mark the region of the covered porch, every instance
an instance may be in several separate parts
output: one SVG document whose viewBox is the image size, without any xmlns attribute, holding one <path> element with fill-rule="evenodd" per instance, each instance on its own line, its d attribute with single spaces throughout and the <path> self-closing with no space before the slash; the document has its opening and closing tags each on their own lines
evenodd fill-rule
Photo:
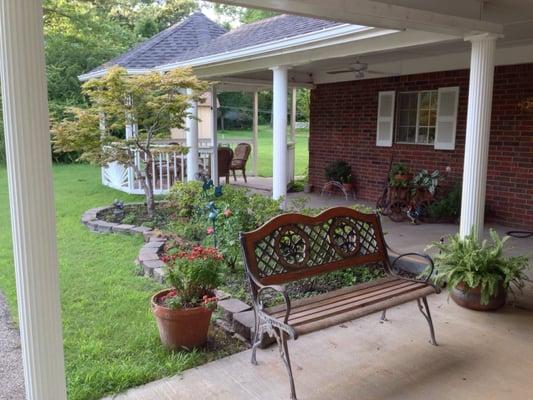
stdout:
<svg viewBox="0 0 533 400">
<path fill-rule="evenodd" d="M 531 398 L 531 372 L 531 289 L 527 289 L 525 301 L 498 314 L 478 314 L 463 310 L 446 301 L 445 295 L 434 296 L 432 305 L 442 348 L 424 346 L 427 338 L 413 335 L 413 329 L 424 322 L 406 306 L 397 309 L 390 321 L 380 326 L 371 317 L 310 335 L 295 343 L 296 380 L 308 379 L 309 385 L 300 384 L 304 398 L 360 398 L 450 398 L 449 394 L 469 400 L 482 393 L 487 397 Z M 510 53 L 504 45 L 499 57 L 523 59 L 530 54 L 526 38 L 531 26 L 531 10 L 515 3 L 495 2 L 509 12 L 489 13 L 489 20 L 479 18 L 479 2 L 455 2 L 447 14 L 438 3 L 410 2 L 409 6 L 364 0 L 351 2 L 281 1 L 238 0 L 230 3 L 268 8 L 376 27 L 364 30 L 348 27 L 349 44 L 326 38 L 321 46 L 299 50 L 294 54 L 284 54 L 287 42 L 281 42 L 270 58 L 253 59 L 245 53 L 237 69 L 225 60 L 219 65 L 195 66 L 200 77 L 229 79 L 259 79 L 271 73 L 274 93 L 274 153 L 273 198 L 286 196 L 287 180 L 287 94 L 290 80 L 310 84 L 309 75 L 291 78 L 291 70 L 323 60 L 391 52 L 433 44 L 441 52 L 449 45 L 461 48 L 458 58 L 448 58 L 470 66 L 460 234 L 464 236 L 473 231 L 479 239 L 484 233 L 484 213 L 493 76 L 497 41 L 508 23 L 508 44 L 516 49 Z M 0 8 L 2 90 L 14 251 L 26 394 L 28 399 L 66 400 L 53 189 L 52 182 L 42 24 L 42 5 L 40 1 L 25 0 L 18 2 L 2 2 Z M 131 398 L 168 398 L 206 395 L 221 398 L 286 398 L 286 382 L 276 354 L 268 350 L 260 355 L 260 367 L 250 369 L 246 352 L 188 372 L 184 378 L 175 378 L 132 392 Z M 198 152 L 194 148 L 190 153 L 190 179 L 197 164 Z M 424 70 L 424 65 L 415 56 L 410 65 Z M 382 128 L 384 134 L 392 129 L 385 117 Z M 212 165 L 216 173 L 216 155 L 214 151 Z M 196 144 L 193 127 L 190 145 Z M 321 357 L 332 352 L 338 358 Z M 364 344 L 352 338 L 365 337 Z M 506 368 L 487 368 L 494 365 Z"/>
</svg>

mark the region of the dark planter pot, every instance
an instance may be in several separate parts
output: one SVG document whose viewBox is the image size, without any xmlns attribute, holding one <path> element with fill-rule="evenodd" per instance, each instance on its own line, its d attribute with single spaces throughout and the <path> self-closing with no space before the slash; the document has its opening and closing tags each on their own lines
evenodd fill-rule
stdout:
<svg viewBox="0 0 533 400">
<path fill-rule="evenodd" d="M 151 308 L 156 320 L 162 344 L 168 349 L 173 350 L 185 348 L 189 349 L 202 346 L 206 343 L 212 313 L 212 309 L 201 306 L 192 308 L 172 310 L 158 304 L 160 298 L 167 294 L 171 289 L 165 289 L 153 295 L 151 299 Z"/>
<path fill-rule="evenodd" d="M 507 292 L 504 287 L 502 282 L 500 281 L 495 295 L 490 298 L 488 304 L 481 304 L 481 287 L 471 288 L 462 282 L 455 287 L 451 289 L 450 295 L 454 302 L 459 305 L 466 308 L 479 311 L 493 311 L 502 307 L 506 303 Z"/>
<path fill-rule="evenodd" d="M 347 193 L 351 193 L 353 190 L 353 184 L 351 183 L 343 183 L 342 185 L 344 189 Z"/>
</svg>

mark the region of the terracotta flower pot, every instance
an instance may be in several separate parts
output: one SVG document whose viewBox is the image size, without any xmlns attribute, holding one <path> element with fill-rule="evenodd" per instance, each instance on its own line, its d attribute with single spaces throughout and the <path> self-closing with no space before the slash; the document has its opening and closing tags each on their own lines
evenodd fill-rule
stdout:
<svg viewBox="0 0 533 400">
<path fill-rule="evenodd" d="M 500 281 L 495 295 L 490 298 L 488 304 L 481 304 L 481 288 L 480 286 L 473 288 L 468 287 L 464 282 L 459 283 L 457 286 L 451 289 L 450 295 L 454 302 L 459 305 L 466 308 L 479 311 L 492 311 L 500 308 L 506 303 L 507 292 L 504 287 L 502 281 Z"/>
<path fill-rule="evenodd" d="M 203 346 L 206 342 L 212 313 L 212 309 L 202 306 L 184 309 L 170 309 L 159 304 L 159 299 L 167 294 L 172 289 L 165 289 L 153 295 L 151 299 L 151 308 L 156 320 L 162 344 L 167 348 L 171 350 L 186 348 L 188 349 Z"/>
</svg>

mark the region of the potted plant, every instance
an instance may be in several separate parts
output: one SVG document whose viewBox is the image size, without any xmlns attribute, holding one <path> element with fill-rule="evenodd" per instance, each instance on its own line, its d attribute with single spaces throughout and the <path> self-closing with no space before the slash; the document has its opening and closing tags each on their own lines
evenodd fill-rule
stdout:
<svg viewBox="0 0 533 400">
<path fill-rule="evenodd" d="M 405 164 L 401 163 L 397 163 L 392 166 L 389 173 L 389 185 L 392 189 L 390 192 L 391 199 L 395 199 L 406 200 L 408 196 L 409 182 L 410 184 L 411 177 L 409 169 Z"/>
<path fill-rule="evenodd" d="M 434 258 L 435 264 L 435 284 L 447 283 L 452 299 L 459 305 L 470 309 L 483 311 L 488 310 L 496 310 L 505 304 L 507 294 L 513 284 L 520 290 L 523 286 L 525 277 L 525 271 L 528 267 L 528 258 L 524 256 L 507 257 L 503 256 L 503 247 L 508 237 L 501 239 L 495 231 L 490 230 L 491 241 L 484 240 L 480 242 L 471 234 L 463 239 L 458 235 L 451 236 L 447 242 L 437 242 L 430 245 L 440 251 Z"/>
<path fill-rule="evenodd" d="M 352 170 L 350 165 L 345 161 L 339 160 L 331 163 L 326 167 L 325 171 L 325 175 L 328 181 L 333 181 L 341 183 L 347 192 L 351 192 L 353 188 L 353 183 Z"/>
<path fill-rule="evenodd" d="M 216 307 L 216 297 L 214 293 L 215 288 L 221 284 L 222 280 L 223 256 L 214 248 L 197 246 L 188 251 L 180 251 L 174 247 L 161 258 L 166 264 L 166 281 L 172 286 L 153 295 L 151 301 L 152 311 L 156 319 L 161 340 L 164 346 L 169 349 L 190 348 L 201 346 L 207 341 L 207 336 L 213 309 Z"/>
</svg>

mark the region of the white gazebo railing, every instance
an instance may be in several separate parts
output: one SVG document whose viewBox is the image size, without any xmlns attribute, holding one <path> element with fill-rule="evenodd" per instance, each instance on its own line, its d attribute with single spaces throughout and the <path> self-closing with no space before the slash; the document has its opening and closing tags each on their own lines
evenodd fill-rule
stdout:
<svg viewBox="0 0 533 400">
<path fill-rule="evenodd" d="M 178 152 L 170 151 L 176 143 L 183 144 L 178 140 L 162 142 L 152 146 L 153 159 L 151 176 L 152 174 L 154 189 L 154 194 L 158 195 L 167 193 L 174 183 L 187 181 L 187 156 Z M 102 184 L 109 187 L 131 194 L 144 194 L 142 182 L 136 175 L 133 167 L 117 162 L 112 162 L 107 165 L 102 167 Z M 200 139 L 198 145 L 198 170 L 199 174 L 211 177 L 213 153 L 213 148 L 210 139 Z M 134 157 L 135 166 L 144 171 L 145 156 L 139 149 L 132 149 Z M 253 144 L 245 140 L 239 139 L 220 140 L 218 145 L 229 146 L 243 142 L 252 144 L 253 151 L 255 151 Z"/>
</svg>

